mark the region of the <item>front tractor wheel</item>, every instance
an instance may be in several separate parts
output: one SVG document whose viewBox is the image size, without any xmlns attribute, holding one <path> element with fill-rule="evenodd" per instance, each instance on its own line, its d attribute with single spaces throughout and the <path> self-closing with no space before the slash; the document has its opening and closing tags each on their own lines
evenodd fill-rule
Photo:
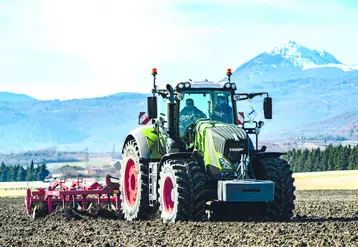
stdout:
<svg viewBox="0 0 358 247">
<path fill-rule="evenodd" d="M 293 216 L 293 212 L 295 207 L 294 202 L 295 198 L 294 191 L 295 191 L 294 180 L 290 166 L 285 160 L 278 158 L 263 158 L 254 160 L 253 164 L 253 168 L 254 174 L 256 179 L 265 180 L 272 180 L 275 184 L 274 191 L 274 201 L 266 203 L 265 214 L 269 218 L 275 220 L 288 220 Z"/>
<path fill-rule="evenodd" d="M 138 146 L 136 142 L 133 140 L 128 142 L 125 146 L 123 153 L 123 163 L 120 172 L 120 188 L 121 208 L 123 212 L 125 219 L 130 221 L 137 219 L 144 219 L 147 215 L 149 205 L 148 188 L 148 175 L 147 166 L 140 162 Z"/>
<path fill-rule="evenodd" d="M 163 164 L 161 170 L 159 180 L 159 186 L 158 190 L 161 215 L 163 222 L 185 221 L 189 219 L 190 202 L 189 183 L 186 164 L 169 160 Z"/>
</svg>

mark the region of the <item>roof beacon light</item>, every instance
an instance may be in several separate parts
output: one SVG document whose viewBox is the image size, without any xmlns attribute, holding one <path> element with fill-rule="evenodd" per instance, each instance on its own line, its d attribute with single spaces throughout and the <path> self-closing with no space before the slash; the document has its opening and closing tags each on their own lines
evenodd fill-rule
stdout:
<svg viewBox="0 0 358 247">
<path fill-rule="evenodd" d="M 157 68 L 152 68 L 152 74 L 153 76 L 157 74 Z"/>
<path fill-rule="evenodd" d="M 152 88 L 153 97 L 154 97 L 157 90 L 156 82 L 157 68 L 152 68 L 153 82 L 153 90 Z"/>
<path fill-rule="evenodd" d="M 230 83 L 231 75 L 232 75 L 231 68 L 228 68 L 227 71 L 226 75 L 228 76 L 228 80 Z"/>
</svg>

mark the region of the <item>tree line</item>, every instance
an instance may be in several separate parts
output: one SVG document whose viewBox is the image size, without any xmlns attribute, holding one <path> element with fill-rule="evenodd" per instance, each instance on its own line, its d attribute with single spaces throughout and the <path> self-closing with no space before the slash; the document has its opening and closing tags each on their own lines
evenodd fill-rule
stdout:
<svg viewBox="0 0 358 247">
<path fill-rule="evenodd" d="M 306 149 L 302 150 L 298 149 L 295 149 L 288 151 L 285 158 L 290 162 L 293 172 L 300 172 L 323 171 L 346 170 L 358 170 L 358 145 L 351 147 L 350 145 L 346 146 L 339 145 L 334 147 L 331 143 L 324 151 L 319 148 L 310 150 Z"/>
<path fill-rule="evenodd" d="M 9 166 L 5 165 L 4 161 L 2 161 L 0 168 L 0 182 L 11 182 L 32 181 L 42 181 L 49 175 L 49 171 L 48 170 L 45 162 L 35 165 L 33 161 L 33 159 L 30 164 L 31 165 L 27 165 L 26 169 L 21 166 L 22 165 Z"/>
</svg>

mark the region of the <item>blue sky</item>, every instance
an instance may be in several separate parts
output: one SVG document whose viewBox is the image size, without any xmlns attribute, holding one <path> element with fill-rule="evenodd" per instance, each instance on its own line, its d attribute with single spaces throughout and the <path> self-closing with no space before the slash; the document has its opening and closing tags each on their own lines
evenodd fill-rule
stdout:
<svg viewBox="0 0 358 247">
<path fill-rule="evenodd" d="M 100 1 L 64 0 L 60 1 L 0 0 L 0 90 L 27 94 L 39 99 L 66 99 L 102 96 L 123 91 L 150 92 L 152 83 L 151 67 L 158 67 L 158 83 L 162 85 L 192 78 L 198 80 L 202 79 L 219 80 L 225 75 L 226 68 L 231 67 L 233 70 L 257 55 L 274 47 L 292 40 L 309 48 L 325 50 L 329 52 L 342 62 L 348 64 L 358 64 L 358 4 L 357 0 L 333 1 L 247 0 L 202 0 Z"/>
</svg>

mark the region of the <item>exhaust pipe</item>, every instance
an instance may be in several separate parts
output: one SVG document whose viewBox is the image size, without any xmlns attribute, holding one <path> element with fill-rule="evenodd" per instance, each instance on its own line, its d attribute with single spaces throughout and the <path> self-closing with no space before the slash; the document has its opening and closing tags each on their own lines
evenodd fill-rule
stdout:
<svg viewBox="0 0 358 247">
<path fill-rule="evenodd" d="M 177 132 L 176 123 L 175 118 L 176 120 L 175 110 L 174 95 L 174 91 L 173 87 L 169 84 L 167 84 L 166 87 L 170 95 L 169 97 L 168 110 L 167 114 L 168 116 L 168 131 L 169 137 L 167 141 L 166 150 L 168 154 L 171 153 L 181 152 L 185 150 L 185 144 L 179 137 Z"/>
<path fill-rule="evenodd" d="M 169 92 L 170 96 L 169 97 L 168 110 L 167 114 L 168 116 L 168 133 L 171 138 L 173 138 L 177 136 L 176 130 L 175 127 L 175 109 L 174 96 L 174 92 L 173 88 L 169 83 L 168 85 L 167 83 L 166 88 Z"/>
</svg>

